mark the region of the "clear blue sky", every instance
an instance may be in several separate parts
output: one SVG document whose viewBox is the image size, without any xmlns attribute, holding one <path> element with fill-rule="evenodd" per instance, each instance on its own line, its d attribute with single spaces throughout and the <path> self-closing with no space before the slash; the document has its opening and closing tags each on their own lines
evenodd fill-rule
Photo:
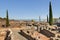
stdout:
<svg viewBox="0 0 60 40">
<path fill-rule="evenodd" d="M 47 15 L 48 13 L 49 15 L 49 2 L 50 0 L 0 0 L 0 17 L 5 17 L 6 15 L 6 10 L 8 9 L 9 14 L 9 18 L 12 19 L 38 19 L 40 15 L 41 19 L 45 19 Z M 52 3 L 53 17 L 57 17 L 56 18 L 60 17 L 60 0 L 51 0 Z"/>
</svg>

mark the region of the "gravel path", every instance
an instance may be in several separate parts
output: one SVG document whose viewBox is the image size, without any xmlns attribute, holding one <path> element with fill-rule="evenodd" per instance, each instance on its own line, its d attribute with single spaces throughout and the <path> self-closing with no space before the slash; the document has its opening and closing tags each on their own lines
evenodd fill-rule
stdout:
<svg viewBox="0 0 60 40">
<path fill-rule="evenodd" d="M 15 29 L 11 29 L 12 33 L 11 36 L 11 40 L 28 40 L 17 32 L 19 32 L 19 30 Z"/>
</svg>

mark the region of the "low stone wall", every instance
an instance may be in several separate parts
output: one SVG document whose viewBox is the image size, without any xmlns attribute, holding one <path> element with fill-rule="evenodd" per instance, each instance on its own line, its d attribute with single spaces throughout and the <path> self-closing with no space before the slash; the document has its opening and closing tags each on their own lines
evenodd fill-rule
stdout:
<svg viewBox="0 0 60 40">
<path fill-rule="evenodd" d="M 42 30 L 39 32 L 50 38 L 51 37 L 55 37 L 55 34 L 52 33 L 47 30 Z"/>
<path fill-rule="evenodd" d="M 11 36 L 9 36 L 10 32 L 11 31 L 7 31 L 6 36 L 4 40 L 11 40 Z"/>
<path fill-rule="evenodd" d="M 18 33 L 20 34 L 29 40 L 36 40 L 22 31 Z"/>
</svg>

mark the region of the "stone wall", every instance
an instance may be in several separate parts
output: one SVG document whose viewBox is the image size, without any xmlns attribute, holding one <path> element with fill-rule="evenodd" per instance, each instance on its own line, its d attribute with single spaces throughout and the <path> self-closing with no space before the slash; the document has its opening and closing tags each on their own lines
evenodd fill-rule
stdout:
<svg viewBox="0 0 60 40">
<path fill-rule="evenodd" d="M 20 34 L 29 40 L 36 40 L 22 31 L 18 33 Z"/>
</svg>

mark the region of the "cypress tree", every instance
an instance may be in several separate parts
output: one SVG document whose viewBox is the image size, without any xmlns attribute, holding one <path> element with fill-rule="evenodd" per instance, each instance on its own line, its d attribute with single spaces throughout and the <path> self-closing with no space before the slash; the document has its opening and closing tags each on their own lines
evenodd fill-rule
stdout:
<svg viewBox="0 0 60 40">
<path fill-rule="evenodd" d="M 47 23 L 48 21 L 48 14 L 47 16 Z"/>
<path fill-rule="evenodd" d="M 53 19 L 52 10 L 51 1 L 49 4 L 49 24 L 52 25 L 53 25 Z"/>
<path fill-rule="evenodd" d="M 9 25 L 9 21 L 8 14 L 8 9 L 6 12 L 6 27 L 10 26 Z"/>
<path fill-rule="evenodd" d="M 39 15 L 39 17 L 39 23 L 41 20 Z"/>
</svg>

